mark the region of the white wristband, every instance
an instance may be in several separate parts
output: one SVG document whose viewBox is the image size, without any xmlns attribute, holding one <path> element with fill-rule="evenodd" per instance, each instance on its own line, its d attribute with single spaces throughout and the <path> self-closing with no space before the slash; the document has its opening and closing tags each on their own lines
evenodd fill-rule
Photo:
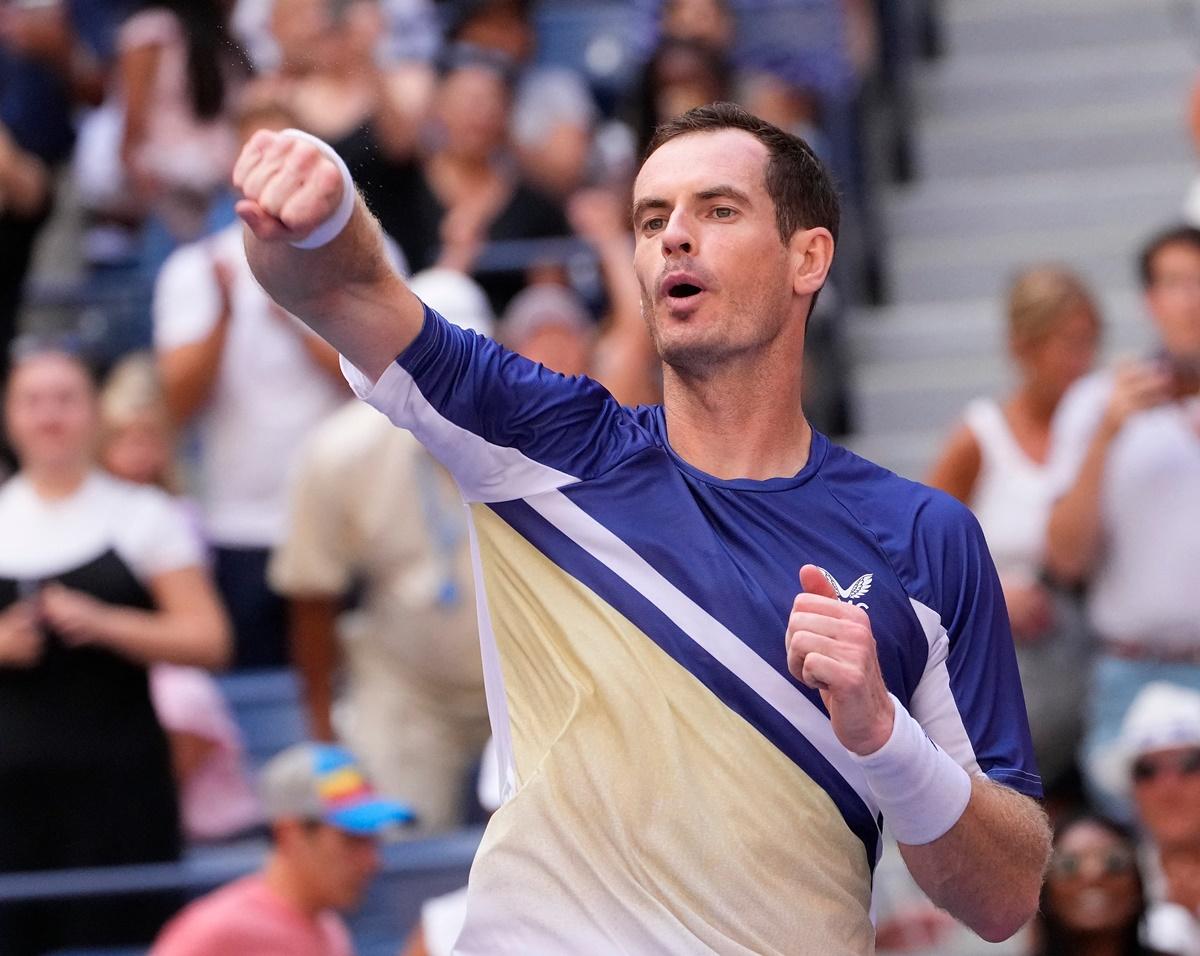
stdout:
<svg viewBox="0 0 1200 956">
<path fill-rule="evenodd" d="M 888 826 L 899 842 L 908 845 L 925 845 L 944 835 L 961 817 L 970 799 L 972 784 L 968 772 L 929 739 L 920 724 L 892 694 L 895 711 L 893 729 L 888 741 L 878 750 L 866 756 L 851 755 L 864 771 L 868 785 L 875 796 Z"/>
<path fill-rule="evenodd" d="M 342 196 L 337 209 L 305 238 L 289 243 L 294 247 L 306 250 L 316 249 L 327 244 L 339 235 L 351 219 L 355 206 L 357 195 L 351 174 L 344 161 L 332 147 L 322 140 L 304 131 L 289 128 L 282 131 L 283 135 L 291 136 L 314 145 L 336 164 L 341 175 L 343 187 Z"/>
</svg>

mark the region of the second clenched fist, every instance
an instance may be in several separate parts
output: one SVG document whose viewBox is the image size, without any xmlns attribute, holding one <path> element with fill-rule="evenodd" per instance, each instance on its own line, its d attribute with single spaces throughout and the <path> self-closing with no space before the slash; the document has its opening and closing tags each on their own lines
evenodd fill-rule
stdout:
<svg viewBox="0 0 1200 956">
<path fill-rule="evenodd" d="M 260 130 L 252 136 L 243 148 L 233 171 L 233 182 L 244 197 L 236 206 L 237 213 L 259 240 L 300 242 L 335 214 L 342 202 L 346 188 L 338 165 L 315 143 L 294 134 Z"/>
</svg>

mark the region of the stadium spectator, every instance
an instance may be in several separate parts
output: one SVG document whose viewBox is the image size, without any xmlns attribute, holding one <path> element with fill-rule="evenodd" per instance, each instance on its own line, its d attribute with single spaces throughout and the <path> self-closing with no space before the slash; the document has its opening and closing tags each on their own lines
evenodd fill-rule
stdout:
<svg viewBox="0 0 1200 956">
<path fill-rule="evenodd" d="M 378 840 L 390 828 L 411 820 L 411 812 L 403 805 L 377 797 L 350 754 L 337 746 L 300 743 L 273 758 L 263 770 L 261 795 L 272 828 L 273 847 L 262 871 L 222 888 L 190 905 L 165 928 L 151 951 L 152 956 L 210 956 L 215 953 L 250 954 L 257 956 L 349 956 L 354 952 L 349 932 L 338 913 L 355 907 L 379 868 Z"/>
<path fill-rule="evenodd" d="M 461 47 L 447 51 L 434 95 L 429 124 L 416 153 L 403 161 L 387 155 L 370 136 L 331 144 L 344 156 L 381 226 L 400 246 L 414 271 L 437 265 L 472 274 L 484 288 L 494 311 L 499 313 L 527 281 L 527 270 L 509 265 L 484 271 L 476 268 L 485 245 L 492 241 L 570 236 L 570 229 L 559 204 L 524 181 L 514 166 L 508 134 L 513 80 L 511 65 L 497 56 Z"/>
<path fill-rule="evenodd" d="M 145 0 L 140 9 L 122 23 L 118 37 L 117 97 L 123 117 L 119 154 L 125 183 L 148 214 L 142 265 L 151 276 L 175 244 L 194 240 L 222 217 L 214 204 L 227 193 L 227 181 L 239 143 L 232 117 L 235 88 L 248 72 L 248 63 L 227 28 L 228 5 L 222 0 Z M 225 222 L 230 217 L 226 203 Z"/>
<path fill-rule="evenodd" d="M 145 668 L 159 662 L 215 667 L 226 661 L 229 645 L 226 621 L 204 570 L 201 549 L 178 508 L 162 491 L 109 478 L 93 466 L 98 404 L 90 376 L 78 358 L 45 349 L 18 358 L 5 395 L 5 419 L 22 468 L 0 490 L 0 740 L 0 872 L 172 860 L 180 850 L 178 810 L 166 739 L 152 709 Z M 38 903 L 9 908 L 1 928 L 0 951 L 15 956 L 71 945 L 136 942 L 151 937 L 174 902 L 132 897 L 106 905 Z"/>
<path fill-rule="evenodd" d="M 1157 681 L 1145 686 L 1131 704 L 1116 740 L 1101 756 L 1098 769 L 1104 782 L 1114 792 L 1133 797 L 1139 825 L 1149 841 L 1146 857 L 1151 902 L 1145 933 L 1147 941 L 1162 951 L 1188 956 L 1200 955 L 1200 692 Z"/>
<path fill-rule="evenodd" d="M 1043 889 L 1038 942 L 1034 956 L 1154 956 L 1160 952 L 1141 944 L 1139 930 L 1146 906 L 1133 835 L 1114 822 L 1092 815 L 1082 815 L 1062 824 L 1055 833 L 1053 853 Z"/>
<path fill-rule="evenodd" d="M 261 822 L 261 813 L 243 763 L 243 747 L 240 733 L 214 679 L 204 669 L 157 663 L 150 668 L 150 691 L 156 714 L 168 737 L 184 835 L 192 843 L 233 838 Z M 99 462 L 114 476 L 134 484 L 154 485 L 171 494 L 180 487 L 176 472 L 173 428 L 153 356 L 136 352 L 122 359 L 109 373 L 100 394 Z M 199 534 L 198 515 L 192 513 L 190 501 L 179 501 Z"/>
<path fill-rule="evenodd" d="M 244 253 L 241 224 L 236 223 L 201 241 L 178 249 L 165 263 L 154 290 L 154 337 L 168 405 L 177 424 L 193 423 L 198 431 L 198 492 L 206 538 L 211 544 L 216 581 L 230 611 L 235 631 L 235 667 L 279 667 L 287 662 L 285 605 L 266 585 L 266 567 L 270 551 L 283 536 L 286 520 L 286 486 L 296 449 L 313 426 L 347 398 L 334 351 L 269 299 L 253 277 Z M 246 136 L 260 127 L 283 128 L 290 125 L 288 112 L 268 103 L 249 106 L 241 119 Z"/>
<path fill-rule="evenodd" d="M 357 149 L 378 150 L 384 159 L 403 159 L 411 154 L 433 90 L 434 73 L 425 62 L 408 60 L 400 63 L 382 60 L 377 51 L 385 28 L 383 11 L 375 0 L 352 0 L 348 3 L 331 0 L 273 0 L 268 23 L 279 53 L 278 63 L 255 79 L 247 94 L 252 101 L 267 99 L 284 105 L 295 117 L 295 125 L 337 145 L 351 158 Z"/>
<path fill-rule="evenodd" d="M 0 382 L 6 377 L 11 342 L 15 339 L 23 288 L 37 238 L 53 204 L 53 172 L 69 156 L 74 143 L 73 112 L 77 103 L 98 101 L 102 91 L 101 68 L 93 50 L 83 44 L 76 33 L 67 4 L 55 1 L 37 4 L 0 3 Z"/>
<path fill-rule="evenodd" d="M 575 69 L 560 65 L 549 67 L 533 63 L 538 40 L 529 0 L 470 0 L 453 5 L 446 31 L 448 43 L 495 53 L 508 59 L 516 70 L 511 129 L 516 156 L 530 184 L 562 202 L 583 185 L 608 178 L 614 166 L 625 171 L 630 168 L 632 146 L 625 137 L 616 142 L 606 135 L 607 150 L 599 149 L 594 137 L 599 121 L 598 107 L 583 76 Z"/>
<path fill-rule="evenodd" d="M 667 36 L 662 40 L 644 67 L 641 78 L 633 88 L 625 113 L 636 137 L 638 155 L 643 155 L 657 125 L 697 106 L 730 99 L 732 69 L 723 51 L 697 39 L 686 39 Z"/>
<path fill-rule="evenodd" d="M 1053 426 L 1055 443 L 1061 445 L 1073 482 L 1052 509 L 1048 527 L 1046 557 L 1048 569 L 1060 580 L 1087 582 L 1087 614 L 1100 643 L 1086 717 L 1083 763 L 1086 773 L 1092 757 L 1117 734 L 1124 713 L 1141 688 L 1151 681 L 1164 680 L 1200 690 L 1200 536 L 1195 533 L 1200 524 L 1200 230 L 1181 226 L 1156 235 L 1146 246 L 1140 260 L 1144 300 L 1159 338 L 1159 351 L 1151 358 L 1093 374 L 1075 385 L 1064 399 Z"/>
<path fill-rule="evenodd" d="M 360 402 L 350 402 L 319 425 L 305 444 L 296 466 L 288 527 L 269 567 L 272 586 L 289 599 L 292 656 L 301 673 L 313 736 L 324 741 L 344 736 L 383 792 L 412 806 L 419 817 L 418 833 L 441 831 L 461 821 L 467 771 L 483 749 L 488 733 L 466 523 L 454 481 L 412 437 Z M 433 306 L 454 315 L 459 323 L 489 335 L 493 321 L 490 307 L 480 287 L 462 274 L 438 269 L 421 272 L 411 280 Z M 345 675 L 345 722 L 335 730 L 332 711 L 334 678 L 340 664 Z M 356 608 L 346 611 L 347 600 L 354 589 L 360 592 Z"/>
<path fill-rule="evenodd" d="M 1069 386 L 1092 369 L 1101 330 L 1097 306 L 1082 279 L 1063 267 L 1044 265 L 1022 271 L 1010 286 L 1007 303 L 1008 349 L 1019 375 L 1015 387 L 1004 399 L 978 398 L 969 403 L 928 479 L 931 485 L 949 492 L 971 508 L 979 520 L 1000 575 L 1017 650 L 1023 688 L 1041 775 L 1049 790 L 1072 768 L 1081 732 L 1081 717 L 1090 652 L 1089 636 L 1073 601 L 1044 580 L 1046 528 L 1053 502 L 1070 476 L 1050 440 L 1053 416 Z"/>
</svg>

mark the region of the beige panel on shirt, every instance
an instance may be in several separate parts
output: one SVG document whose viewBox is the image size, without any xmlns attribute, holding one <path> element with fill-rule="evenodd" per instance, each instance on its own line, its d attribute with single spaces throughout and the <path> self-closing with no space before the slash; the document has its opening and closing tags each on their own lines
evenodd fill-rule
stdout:
<svg viewBox="0 0 1200 956">
<path fill-rule="evenodd" d="M 474 506 L 487 600 L 503 670 L 519 790 L 492 820 L 471 877 L 468 927 L 456 951 L 463 954 L 516 952 L 794 954 L 851 955 L 873 952 L 873 929 L 869 920 L 870 872 L 863 843 L 849 829 L 831 798 L 792 761 L 614 608 L 551 562 L 486 506 Z"/>
</svg>

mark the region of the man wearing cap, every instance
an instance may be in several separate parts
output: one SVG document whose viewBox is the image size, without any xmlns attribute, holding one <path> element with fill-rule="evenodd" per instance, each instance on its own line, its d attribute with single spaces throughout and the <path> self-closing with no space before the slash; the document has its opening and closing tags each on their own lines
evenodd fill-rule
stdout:
<svg viewBox="0 0 1200 956">
<path fill-rule="evenodd" d="M 153 956 L 207 956 L 214 953 L 252 953 L 258 956 L 350 956 L 354 951 L 349 932 L 338 913 L 356 906 L 379 867 L 377 840 L 389 829 L 412 821 L 412 814 L 404 805 L 378 797 L 347 750 L 329 745 L 300 743 L 276 756 L 264 769 L 261 784 L 263 804 L 271 826 L 274 845 L 262 870 L 220 889 L 188 906 L 165 927 L 151 952 Z"/>
<path fill-rule="evenodd" d="M 1145 930 L 1147 944 L 1159 951 L 1187 956 L 1200 956 L 1200 692 L 1164 682 L 1153 682 L 1136 696 L 1121 726 L 1120 736 L 1099 759 L 1097 772 L 1101 783 L 1115 792 L 1132 796 L 1142 828 L 1152 843 L 1148 872 L 1159 877 L 1149 881 L 1148 894 L 1150 901 Z"/>
</svg>

